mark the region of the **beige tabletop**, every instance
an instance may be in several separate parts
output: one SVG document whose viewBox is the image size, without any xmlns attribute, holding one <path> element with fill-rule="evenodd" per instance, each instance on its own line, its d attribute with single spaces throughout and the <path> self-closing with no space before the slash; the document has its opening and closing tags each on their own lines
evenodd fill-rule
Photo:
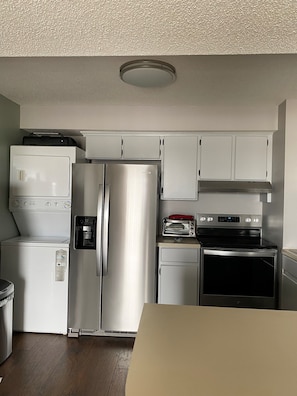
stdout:
<svg viewBox="0 0 297 396">
<path fill-rule="evenodd" d="M 126 396 L 283 396 L 297 396 L 297 312 L 232 308 L 184 306 L 145 304 L 133 351 L 126 384 Z"/>
</svg>

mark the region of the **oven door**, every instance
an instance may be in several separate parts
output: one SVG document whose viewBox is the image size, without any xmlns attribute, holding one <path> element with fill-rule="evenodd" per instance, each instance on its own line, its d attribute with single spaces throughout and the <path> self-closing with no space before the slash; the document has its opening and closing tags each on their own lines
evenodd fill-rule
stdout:
<svg viewBox="0 0 297 396">
<path fill-rule="evenodd" d="M 277 249 L 232 249 L 202 248 L 201 266 L 200 305 L 238 307 L 261 308 L 276 308 L 276 281 Z"/>
</svg>

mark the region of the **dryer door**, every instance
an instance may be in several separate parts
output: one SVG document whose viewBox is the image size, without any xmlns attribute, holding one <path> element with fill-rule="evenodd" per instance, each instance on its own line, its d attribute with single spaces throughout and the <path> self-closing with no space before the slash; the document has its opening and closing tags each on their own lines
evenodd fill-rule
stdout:
<svg viewBox="0 0 297 396">
<path fill-rule="evenodd" d="M 70 197 L 70 171 L 71 169 L 70 158 L 66 156 L 62 157 L 63 156 L 27 155 L 14 155 L 11 160 L 11 167 L 10 182 L 11 196 L 18 197 L 57 197 L 66 198 Z"/>
</svg>

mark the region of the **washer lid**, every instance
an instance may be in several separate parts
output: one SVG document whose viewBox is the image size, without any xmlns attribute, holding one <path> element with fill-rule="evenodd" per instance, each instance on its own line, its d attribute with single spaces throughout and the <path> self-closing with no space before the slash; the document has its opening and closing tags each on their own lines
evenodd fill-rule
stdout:
<svg viewBox="0 0 297 396">
<path fill-rule="evenodd" d="M 2 247 L 3 246 L 18 246 L 35 247 L 33 246 L 40 247 L 52 247 L 56 248 L 61 247 L 65 248 L 69 247 L 69 239 L 64 237 L 41 237 L 35 236 L 37 237 L 29 236 L 31 237 L 25 236 L 19 236 L 1 242 Z"/>
</svg>

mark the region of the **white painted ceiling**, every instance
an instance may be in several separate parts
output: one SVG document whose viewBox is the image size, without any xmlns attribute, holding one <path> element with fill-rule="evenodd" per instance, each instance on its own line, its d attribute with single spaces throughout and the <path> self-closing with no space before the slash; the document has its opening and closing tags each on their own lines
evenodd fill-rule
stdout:
<svg viewBox="0 0 297 396">
<path fill-rule="evenodd" d="M 74 104 L 155 105 L 195 105 L 229 103 L 243 104 L 268 103 L 276 105 L 285 99 L 297 98 L 297 1 L 287 0 L 164 0 L 143 2 L 139 0 L 3 0 L 0 5 L 0 93 L 19 104 Z M 151 58 L 164 60 L 173 64 L 177 72 L 177 80 L 170 86 L 162 88 L 138 88 L 124 84 L 119 78 L 119 69 L 122 63 L 137 58 Z"/>
</svg>

